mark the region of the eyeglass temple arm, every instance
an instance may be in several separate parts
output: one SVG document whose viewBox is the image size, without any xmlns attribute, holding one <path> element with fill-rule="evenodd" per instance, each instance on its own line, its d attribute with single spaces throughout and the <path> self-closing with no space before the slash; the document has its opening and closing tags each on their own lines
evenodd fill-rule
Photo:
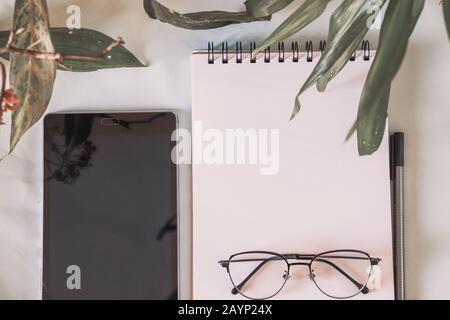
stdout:
<svg viewBox="0 0 450 320">
<path fill-rule="evenodd" d="M 238 293 L 253 276 L 267 263 L 273 260 L 281 260 L 277 256 L 272 258 L 263 260 L 241 283 L 232 289 L 231 293 L 234 295 L 238 294 Z M 335 264 L 330 261 L 322 259 L 316 259 L 316 261 L 324 262 L 328 264 L 334 268 L 342 274 L 354 284 L 358 289 L 362 289 L 361 293 L 365 294 L 369 293 L 369 289 L 357 281 L 347 273 Z M 294 255 L 296 259 L 300 260 L 304 260 L 305 258 L 298 255 Z M 258 261 L 262 259 L 251 259 L 245 261 Z M 311 258 L 306 258 L 307 260 Z M 348 257 L 351 258 L 353 257 Z"/>
</svg>

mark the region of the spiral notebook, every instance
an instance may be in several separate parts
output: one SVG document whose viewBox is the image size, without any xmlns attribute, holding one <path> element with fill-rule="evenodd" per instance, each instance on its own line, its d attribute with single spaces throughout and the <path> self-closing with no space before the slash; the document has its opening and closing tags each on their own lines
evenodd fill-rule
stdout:
<svg viewBox="0 0 450 320">
<path fill-rule="evenodd" d="M 329 85 L 325 93 L 319 93 L 313 87 L 301 96 L 302 109 L 294 120 L 289 121 L 297 91 L 313 69 L 321 53 L 314 51 L 312 43 L 308 43 L 306 51 L 298 51 L 299 45 L 294 43 L 291 50 L 284 50 L 284 45 L 279 45 L 277 50 L 267 50 L 255 58 L 239 44 L 214 48 L 211 44 L 209 50 L 193 52 L 192 58 L 193 255 L 193 299 L 246 299 L 241 295 L 232 293 L 233 285 L 226 270 L 217 263 L 238 252 L 260 250 L 281 253 L 302 253 L 315 254 L 329 250 L 346 249 L 361 250 L 381 259 L 376 274 L 369 279 L 372 286 L 369 294 L 359 294 L 352 299 L 394 299 L 388 135 L 384 140 L 378 152 L 368 157 L 358 157 L 356 136 L 343 143 L 356 118 L 359 99 L 374 51 L 358 51 L 342 71 Z M 274 299 L 328 299 L 308 276 L 308 267 L 296 266 L 290 269 L 290 278 Z"/>
</svg>

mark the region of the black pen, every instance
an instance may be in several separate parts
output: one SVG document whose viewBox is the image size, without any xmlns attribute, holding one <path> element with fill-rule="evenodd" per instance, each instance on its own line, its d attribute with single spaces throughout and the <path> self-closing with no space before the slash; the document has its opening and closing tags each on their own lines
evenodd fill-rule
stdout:
<svg viewBox="0 0 450 320">
<path fill-rule="evenodd" d="M 391 177 L 393 204 L 393 217 L 392 221 L 393 225 L 393 244 L 394 261 L 395 283 L 395 296 L 396 300 L 405 300 L 405 248 L 404 225 L 404 141 L 404 133 L 397 132 L 390 137 Z"/>
</svg>

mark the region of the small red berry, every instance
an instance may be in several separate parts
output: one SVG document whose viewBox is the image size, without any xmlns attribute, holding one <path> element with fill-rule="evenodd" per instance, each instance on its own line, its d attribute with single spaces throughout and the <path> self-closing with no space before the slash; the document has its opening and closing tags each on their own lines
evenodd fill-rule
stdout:
<svg viewBox="0 0 450 320">
<path fill-rule="evenodd" d="M 1 104 L 2 106 L 3 111 L 11 111 L 15 110 L 15 109 L 20 102 L 20 100 L 18 96 L 16 95 L 12 89 L 9 89 L 4 91 L 3 100 Z"/>
</svg>

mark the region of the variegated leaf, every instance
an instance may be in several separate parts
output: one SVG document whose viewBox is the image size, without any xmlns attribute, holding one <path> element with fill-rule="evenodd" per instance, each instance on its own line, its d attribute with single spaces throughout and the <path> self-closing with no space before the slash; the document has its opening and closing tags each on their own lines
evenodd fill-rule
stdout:
<svg viewBox="0 0 450 320">
<path fill-rule="evenodd" d="M 40 119 L 44 113 L 51 98 L 56 72 L 56 61 L 37 59 L 28 55 L 12 54 L 11 58 L 10 77 L 10 81 L 11 87 L 20 99 L 20 103 L 17 107 L 12 116 L 12 123 L 10 143 L 10 152 L 13 150 L 20 139 L 28 129 Z M 35 51 L 44 52 L 53 52 L 54 50 L 49 31 L 49 19 L 47 5 L 45 0 L 16 0 L 14 11 L 13 26 L 13 30 L 25 29 L 24 31 L 16 37 L 13 43 L 14 47 L 25 49 L 29 48 Z"/>
</svg>

